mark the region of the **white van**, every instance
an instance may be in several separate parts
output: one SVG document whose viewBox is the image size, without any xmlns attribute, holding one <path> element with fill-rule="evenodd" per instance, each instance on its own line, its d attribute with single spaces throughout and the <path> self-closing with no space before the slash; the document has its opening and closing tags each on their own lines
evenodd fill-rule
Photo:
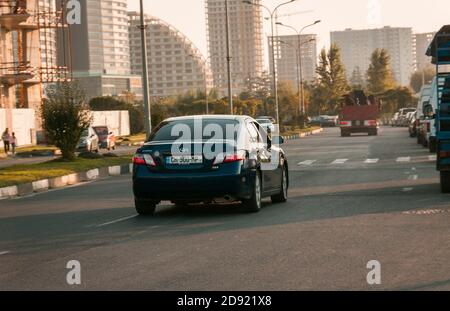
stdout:
<svg viewBox="0 0 450 311">
<path fill-rule="evenodd" d="M 431 153 L 435 153 L 437 148 L 436 131 L 437 133 L 436 124 L 436 120 L 435 116 L 437 109 L 438 104 L 438 100 L 437 95 L 438 97 L 437 88 L 437 81 L 436 76 L 433 80 L 431 87 L 431 94 L 429 102 L 428 114 L 428 118 L 430 123 L 429 130 L 427 134 L 427 136 L 428 146 Z"/>
<path fill-rule="evenodd" d="M 417 112 L 417 143 L 426 146 L 428 145 L 427 127 L 429 126 L 429 121 L 424 114 L 424 107 L 429 104 L 430 99 L 431 95 L 431 83 L 426 85 L 422 86 L 420 93 L 419 102 L 418 101 Z"/>
</svg>

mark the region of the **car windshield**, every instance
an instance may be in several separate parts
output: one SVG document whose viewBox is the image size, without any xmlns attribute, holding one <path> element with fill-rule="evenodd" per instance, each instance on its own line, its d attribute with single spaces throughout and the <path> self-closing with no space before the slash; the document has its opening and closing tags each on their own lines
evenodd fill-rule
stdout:
<svg viewBox="0 0 450 311">
<path fill-rule="evenodd" d="M 160 124 L 148 139 L 148 141 L 172 141 L 181 139 L 192 140 L 205 140 L 217 138 L 222 139 L 228 139 L 237 140 L 239 122 L 232 119 L 205 119 L 200 118 L 196 119 L 188 119 L 172 121 L 166 121 Z"/>
</svg>

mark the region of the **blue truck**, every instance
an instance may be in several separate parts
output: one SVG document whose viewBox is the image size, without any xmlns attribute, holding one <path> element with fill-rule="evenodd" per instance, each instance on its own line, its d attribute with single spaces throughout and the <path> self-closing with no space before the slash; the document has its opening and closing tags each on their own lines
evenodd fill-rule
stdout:
<svg viewBox="0 0 450 311">
<path fill-rule="evenodd" d="M 432 57 L 432 62 L 436 67 L 436 83 L 434 83 L 432 92 L 434 92 L 437 100 L 437 108 L 435 112 L 431 117 L 435 120 L 434 124 L 436 132 L 437 169 L 440 173 L 441 192 L 446 193 L 450 193 L 450 25 L 445 25 L 437 32 L 425 55 Z"/>
</svg>

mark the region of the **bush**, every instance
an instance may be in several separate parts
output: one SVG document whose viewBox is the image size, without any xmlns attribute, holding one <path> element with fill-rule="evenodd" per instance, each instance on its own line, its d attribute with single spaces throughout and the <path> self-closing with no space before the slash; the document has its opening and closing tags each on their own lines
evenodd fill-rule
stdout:
<svg viewBox="0 0 450 311">
<path fill-rule="evenodd" d="M 47 88 L 47 97 L 43 102 L 40 112 L 42 120 L 42 125 L 48 139 L 57 147 L 61 150 L 63 160 L 71 161 L 75 159 L 75 150 L 83 131 L 87 129 L 91 124 L 92 118 L 85 103 L 85 99 L 84 92 L 78 86 L 72 82 L 62 82 L 52 85 Z"/>
</svg>

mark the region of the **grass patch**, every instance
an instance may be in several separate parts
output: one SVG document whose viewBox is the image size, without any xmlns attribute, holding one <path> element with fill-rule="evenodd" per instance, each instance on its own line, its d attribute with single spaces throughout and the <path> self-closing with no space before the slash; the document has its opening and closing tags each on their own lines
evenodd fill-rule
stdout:
<svg viewBox="0 0 450 311">
<path fill-rule="evenodd" d="M 117 144 L 129 144 L 138 143 L 142 142 L 146 140 L 146 134 L 144 133 L 140 133 L 142 134 L 139 134 L 128 136 L 119 137 L 116 141 Z"/>
<path fill-rule="evenodd" d="M 282 131 L 282 136 L 290 136 L 299 134 L 316 130 L 320 129 L 320 127 L 309 127 L 304 129 L 296 128 L 287 130 L 283 132 Z"/>
<path fill-rule="evenodd" d="M 0 169 L 0 188 L 18 184 L 27 183 L 43 179 L 52 178 L 85 171 L 96 168 L 111 166 L 122 165 L 131 163 L 132 155 L 126 155 L 112 158 L 90 159 L 84 159 L 78 158 L 72 162 L 67 162 L 60 159 L 36 164 L 31 164 L 17 165 L 2 169 Z"/>
</svg>

